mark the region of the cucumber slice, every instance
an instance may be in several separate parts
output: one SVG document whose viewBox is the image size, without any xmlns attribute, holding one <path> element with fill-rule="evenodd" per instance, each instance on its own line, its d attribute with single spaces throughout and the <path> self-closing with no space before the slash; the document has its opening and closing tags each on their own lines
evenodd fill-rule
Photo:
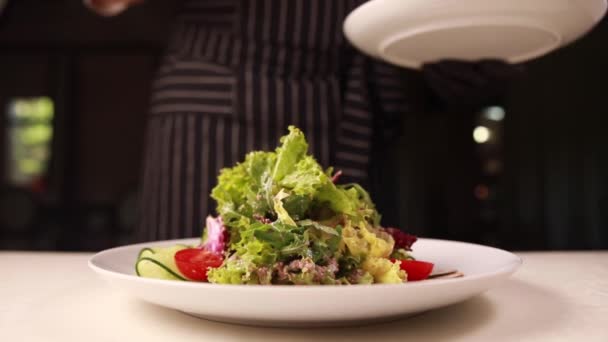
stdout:
<svg viewBox="0 0 608 342">
<path fill-rule="evenodd" d="M 149 256 L 155 253 L 151 248 L 143 248 L 139 253 L 137 259 L 138 260 L 142 259 L 141 258 Z"/>
<path fill-rule="evenodd" d="M 139 276 L 149 278 L 172 280 L 186 280 L 177 267 L 174 260 L 175 253 L 190 246 L 177 245 L 166 248 L 145 248 L 140 251 L 135 267 L 136 273 Z"/>
<path fill-rule="evenodd" d="M 136 271 L 138 275 L 142 277 L 149 278 L 169 280 L 187 280 L 181 276 L 182 275 L 177 274 L 167 267 L 158 261 L 150 258 L 142 258 L 137 262 L 136 267 Z"/>
</svg>

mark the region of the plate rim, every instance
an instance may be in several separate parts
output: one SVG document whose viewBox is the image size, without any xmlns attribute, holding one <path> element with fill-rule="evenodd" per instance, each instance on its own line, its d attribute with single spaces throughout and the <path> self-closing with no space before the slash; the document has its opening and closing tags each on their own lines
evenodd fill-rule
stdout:
<svg viewBox="0 0 608 342">
<path fill-rule="evenodd" d="M 153 245 L 185 243 L 186 241 L 197 242 L 201 238 L 185 238 L 181 239 L 160 240 L 119 246 L 99 251 L 89 258 L 87 263 L 90 269 L 102 276 L 116 278 L 123 280 L 134 281 L 146 284 L 162 286 L 169 286 L 179 288 L 199 288 L 209 290 L 218 290 L 229 289 L 238 291 L 242 290 L 264 292 L 269 291 L 273 292 L 279 289 L 289 289 L 289 291 L 309 291 L 313 290 L 334 291 L 338 289 L 342 291 L 370 289 L 392 289 L 405 286 L 409 288 L 426 287 L 430 285 L 440 285 L 471 282 L 476 280 L 511 274 L 518 270 L 524 262 L 523 258 L 507 250 L 475 243 L 453 240 L 426 238 L 420 238 L 419 241 L 425 241 L 466 245 L 478 248 L 484 248 L 503 253 L 511 258 L 509 262 L 494 270 L 464 277 L 447 279 L 435 279 L 427 281 L 409 282 L 398 284 L 358 284 L 350 286 L 338 285 L 308 285 L 304 286 L 286 285 L 261 285 L 257 284 L 247 285 L 218 284 L 186 281 L 180 281 L 139 277 L 134 274 L 127 274 L 106 269 L 95 264 L 96 259 L 108 254 L 121 250 Z"/>
<path fill-rule="evenodd" d="M 375 54 L 379 57 L 391 63 L 402 66 L 417 69 L 421 68 L 425 62 L 420 60 L 403 57 L 398 57 L 387 53 L 387 49 L 395 42 L 424 33 L 449 29 L 455 29 L 469 27 L 493 27 L 503 26 L 511 22 L 513 27 L 536 29 L 545 33 L 553 37 L 551 43 L 523 53 L 512 55 L 505 59 L 510 63 L 519 63 L 531 60 L 548 54 L 563 45 L 564 39 L 562 35 L 556 30 L 548 25 L 533 22 L 524 18 L 517 18 L 497 16 L 484 17 L 476 16 L 469 17 L 461 17 L 449 19 L 439 23 L 430 23 L 398 32 L 390 35 L 379 41 L 375 49 Z M 500 17 L 501 21 L 494 21 Z"/>
</svg>

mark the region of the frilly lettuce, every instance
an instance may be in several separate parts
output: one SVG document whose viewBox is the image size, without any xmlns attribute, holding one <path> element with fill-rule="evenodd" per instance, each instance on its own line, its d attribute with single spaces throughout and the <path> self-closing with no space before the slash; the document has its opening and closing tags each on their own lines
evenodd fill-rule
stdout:
<svg viewBox="0 0 608 342">
<path fill-rule="evenodd" d="M 278 208 L 274 197 L 282 191 L 290 196 L 281 196 L 282 206 L 292 219 L 302 219 L 314 207 L 327 207 L 337 214 L 347 215 L 350 219 L 357 222 L 366 221 L 375 225 L 379 222 L 379 217 L 366 191 L 357 185 L 336 186 L 331 180 L 331 169 L 324 171 L 314 158 L 306 154 L 308 147 L 302 131 L 292 126 L 289 130 L 289 134 L 281 139 L 282 145 L 273 152 L 252 152 L 247 155 L 244 162 L 238 164 L 234 167 L 221 170 L 217 185 L 212 191 L 211 197 L 217 201 L 217 210 L 229 227 L 234 228 L 232 224 L 235 212 L 252 220 L 257 215 L 269 215 L 274 219 L 279 214 L 277 210 L 281 211 L 281 218 L 286 219 L 285 212 Z"/>
<path fill-rule="evenodd" d="M 356 272 L 358 283 L 371 281 L 391 283 L 405 279 L 405 273 L 387 259 L 393 250 L 394 240 L 390 235 L 374 228 L 379 226 L 380 218 L 368 193 L 357 184 L 337 185 L 332 181 L 332 168 L 324 170 L 312 156 L 307 155 L 308 145 L 303 133 L 292 125 L 289 129 L 289 134 L 281 139 L 281 145 L 273 152 L 254 152 L 247 154 L 244 161 L 231 168 L 223 169 L 219 175 L 218 182 L 211 195 L 217 202 L 217 211 L 230 233 L 230 242 L 226 251 L 229 257 L 222 266 L 209 272 L 210 281 L 220 283 L 245 283 L 262 281 L 252 269 L 261 268 L 266 269 L 277 263 L 303 259 L 322 265 L 330 260 L 342 264 L 341 278 L 348 279 L 350 272 Z M 307 283 L 306 274 L 302 274 L 301 282 Z"/>
<path fill-rule="evenodd" d="M 271 240 L 277 236 L 267 237 L 269 230 L 272 230 L 272 226 L 256 222 L 250 225 L 247 229 L 240 232 L 240 240 L 236 243 L 233 246 L 239 257 L 258 266 L 272 264 L 276 262 L 279 256 L 279 251 L 276 247 L 276 243 Z"/>
<path fill-rule="evenodd" d="M 400 260 L 394 263 L 389 260 L 385 258 L 369 257 L 362 263 L 361 268 L 369 273 L 373 276 L 375 283 L 383 283 L 387 284 L 396 283 L 401 283 L 407 279 L 407 275 L 404 271 L 400 269 Z"/>
<path fill-rule="evenodd" d="M 390 235 L 364 226 L 359 227 L 355 227 L 349 224 L 343 229 L 343 240 L 351 254 L 357 256 L 388 258 L 393 250 L 394 241 Z"/>
<path fill-rule="evenodd" d="M 281 138 L 281 146 L 276 149 L 276 154 L 277 158 L 271 176 L 275 182 L 280 182 L 285 176 L 293 171 L 294 167 L 307 153 L 308 147 L 305 137 L 301 130 L 293 126 L 290 126 L 288 135 Z"/>
<path fill-rule="evenodd" d="M 348 224 L 343 231 L 343 240 L 351 255 L 362 257 L 361 269 L 372 275 L 376 283 L 398 283 L 403 282 L 406 278 L 406 274 L 399 267 L 399 263 L 393 263 L 387 259 L 393 251 L 394 241 L 390 235 L 384 232 L 364 226 L 356 227 Z"/>
<path fill-rule="evenodd" d="M 312 196 L 321 187 L 331 182 L 331 179 L 323 171 L 320 166 L 314 158 L 310 156 L 305 156 L 295 164 L 295 168 L 289 173 L 279 182 L 280 186 L 290 189 L 294 193 L 298 195 L 303 195 Z"/>
<path fill-rule="evenodd" d="M 254 284 L 258 283 L 257 277 L 253 272 L 255 267 L 248 261 L 241 259 L 227 259 L 222 266 L 222 267 L 210 269 L 207 274 L 209 281 L 214 283 L 227 284 L 232 284 L 236 285 L 241 284 Z"/>
<path fill-rule="evenodd" d="M 269 176 L 269 171 L 276 161 L 276 155 L 272 152 L 251 152 L 246 157 L 245 161 L 236 165 L 235 167 L 222 169 L 218 178 L 218 184 L 212 191 L 211 196 L 217 203 L 217 211 L 222 217 L 226 214 L 237 212 L 241 215 L 252 217 L 257 213 L 264 213 L 268 208 L 268 203 L 259 199 L 262 195 L 266 181 Z"/>
</svg>

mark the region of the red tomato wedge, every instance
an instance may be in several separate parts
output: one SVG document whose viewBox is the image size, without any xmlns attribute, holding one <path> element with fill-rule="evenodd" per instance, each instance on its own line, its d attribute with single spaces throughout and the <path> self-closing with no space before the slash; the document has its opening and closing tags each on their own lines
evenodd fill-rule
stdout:
<svg viewBox="0 0 608 342">
<path fill-rule="evenodd" d="M 177 252 L 174 257 L 176 265 L 180 272 L 188 279 L 196 281 L 207 281 L 207 273 L 210 268 L 216 268 L 222 265 L 223 259 L 221 255 L 199 248 L 188 248 Z"/>
<path fill-rule="evenodd" d="M 408 281 L 417 281 L 427 279 L 430 275 L 433 269 L 434 265 L 433 263 L 415 260 L 400 260 L 401 262 L 400 268 L 406 272 Z M 391 260 L 394 262 L 397 260 L 393 259 Z"/>
</svg>

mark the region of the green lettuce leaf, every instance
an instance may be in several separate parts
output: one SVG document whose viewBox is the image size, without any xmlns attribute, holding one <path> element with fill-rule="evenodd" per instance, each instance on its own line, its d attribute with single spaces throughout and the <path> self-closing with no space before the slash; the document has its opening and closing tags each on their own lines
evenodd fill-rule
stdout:
<svg viewBox="0 0 608 342">
<path fill-rule="evenodd" d="M 243 284 L 257 284 L 258 282 L 257 276 L 252 272 L 255 270 L 255 266 L 243 259 L 230 259 L 225 261 L 221 267 L 209 269 L 207 274 L 209 282 L 221 284 L 232 284 L 236 285 Z"/>
<path fill-rule="evenodd" d="M 228 212 L 237 212 L 241 215 L 251 217 L 255 214 L 262 214 L 268 211 L 269 206 L 267 202 L 260 200 L 265 182 L 276 160 L 276 155 L 272 152 L 251 152 L 246 156 L 245 161 L 231 168 L 222 169 L 218 178 L 218 183 L 212 191 L 211 196 L 217 203 L 217 213 L 223 216 Z"/>
<path fill-rule="evenodd" d="M 234 248 L 238 257 L 249 261 L 257 266 L 270 266 L 280 260 L 284 260 L 294 255 L 307 256 L 310 254 L 309 249 L 309 239 L 305 228 L 292 226 L 276 222 L 269 224 L 265 224 L 256 222 L 240 232 L 240 241 L 234 244 Z"/>
<path fill-rule="evenodd" d="M 339 259 L 338 264 L 339 262 L 339 269 L 338 276 L 343 277 L 347 276 L 353 272 L 360 268 L 362 258 L 359 256 L 348 255 L 344 255 L 343 257 Z"/>
<path fill-rule="evenodd" d="M 273 240 L 275 236 L 269 236 L 265 238 L 265 233 L 272 229 L 272 226 L 258 222 L 254 222 L 244 229 L 240 231 L 240 240 L 233 245 L 237 256 L 258 266 L 266 265 L 270 265 L 276 262 L 279 257 L 279 252 L 276 244 Z"/>
<path fill-rule="evenodd" d="M 364 189 L 360 185 L 355 183 L 343 185 L 339 187 L 344 190 L 346 194 L 357 209 L 356 219 L 365 221 L 369 223 L 374 227 L 379 226 L 381 217 L 377 211 L 373 202 L 368 192 Z"/>
<path fill-rule="evenodd" d="M 342 213 L 351 216 L 355 216 L 358 202 L 356 199 L 349 197 L 347 192 L 343 189 L 337 187 L 332 183 L 325 185 L 319 189 L 315 196 L 315 200 L 322 205 L 326 205 L 330 208 L 337 213 Z"/>
<path fill-rule="evenodd" d="M 309 196 L 299 195 L 292 194 L 288 197 L 282 200 L 284 208 L 295 221 L 300 220 L 306 217 L 308 213 L 311 206 L 312 200 Z"/>
<path fill-rule="evenodd" d="M 289 194 L 282 189 L 273 199 L 274 205 L 274 209 L 278 217 L 279 221 L 284 224 L 289 225 L 294 227 L 297 226 L 295 222 L 291 217 L 287 211 L 283 206 L 282 200 L 290 196 Z"/>
<path fill-rule="evenodd" d="M 289 134 L 281 138 L 282 145 L 276 149 L 277 160 L 272 173 L 271 176 L 274 182 L 280 182 L 288 173 L 292 172 L 297 162 L 305 156 L 308 150 L 308 145 L 302 131 L 294 126 L 289 126 Z"/>
<path fill-rule="evenodd" d="M 310 254 L 315 263 L 320 264 L 324 264 L 332 258 L 338 260 L 342 256 L 341 247 L 342 238 L 341 234 L 343 229 L 339 226 L 335 228 L 329 228 L 335 232 L 328 233 L 324 230 L 314 229 L 310 229 L 307 231 L 310 241 Z"/>
<path fill-rule="evenodd" d="M 288 188 L 293 193 L 300 195 L 314 196 L 318 189 L 326 184 L 331 183 L 331 179 L 324 173 L 321 167 L 313 157 L 309 156 L 306 156 L 298 162 L 290 173 L 286 174 L 284 178 L 279 183 L 281 187 Z"/>
<path fill-rule="evenodd" d="M 307 219 L 308 220 L 303 220 L 298 222 L 299 225 L 303 227 L 307 227 L 309 226 L 313 227 L 330 235 L 339 236 L 340 236 L 340 233 L 335 229 L 331 227 L 322 224 L 318 222 Z"/>
</svg>

